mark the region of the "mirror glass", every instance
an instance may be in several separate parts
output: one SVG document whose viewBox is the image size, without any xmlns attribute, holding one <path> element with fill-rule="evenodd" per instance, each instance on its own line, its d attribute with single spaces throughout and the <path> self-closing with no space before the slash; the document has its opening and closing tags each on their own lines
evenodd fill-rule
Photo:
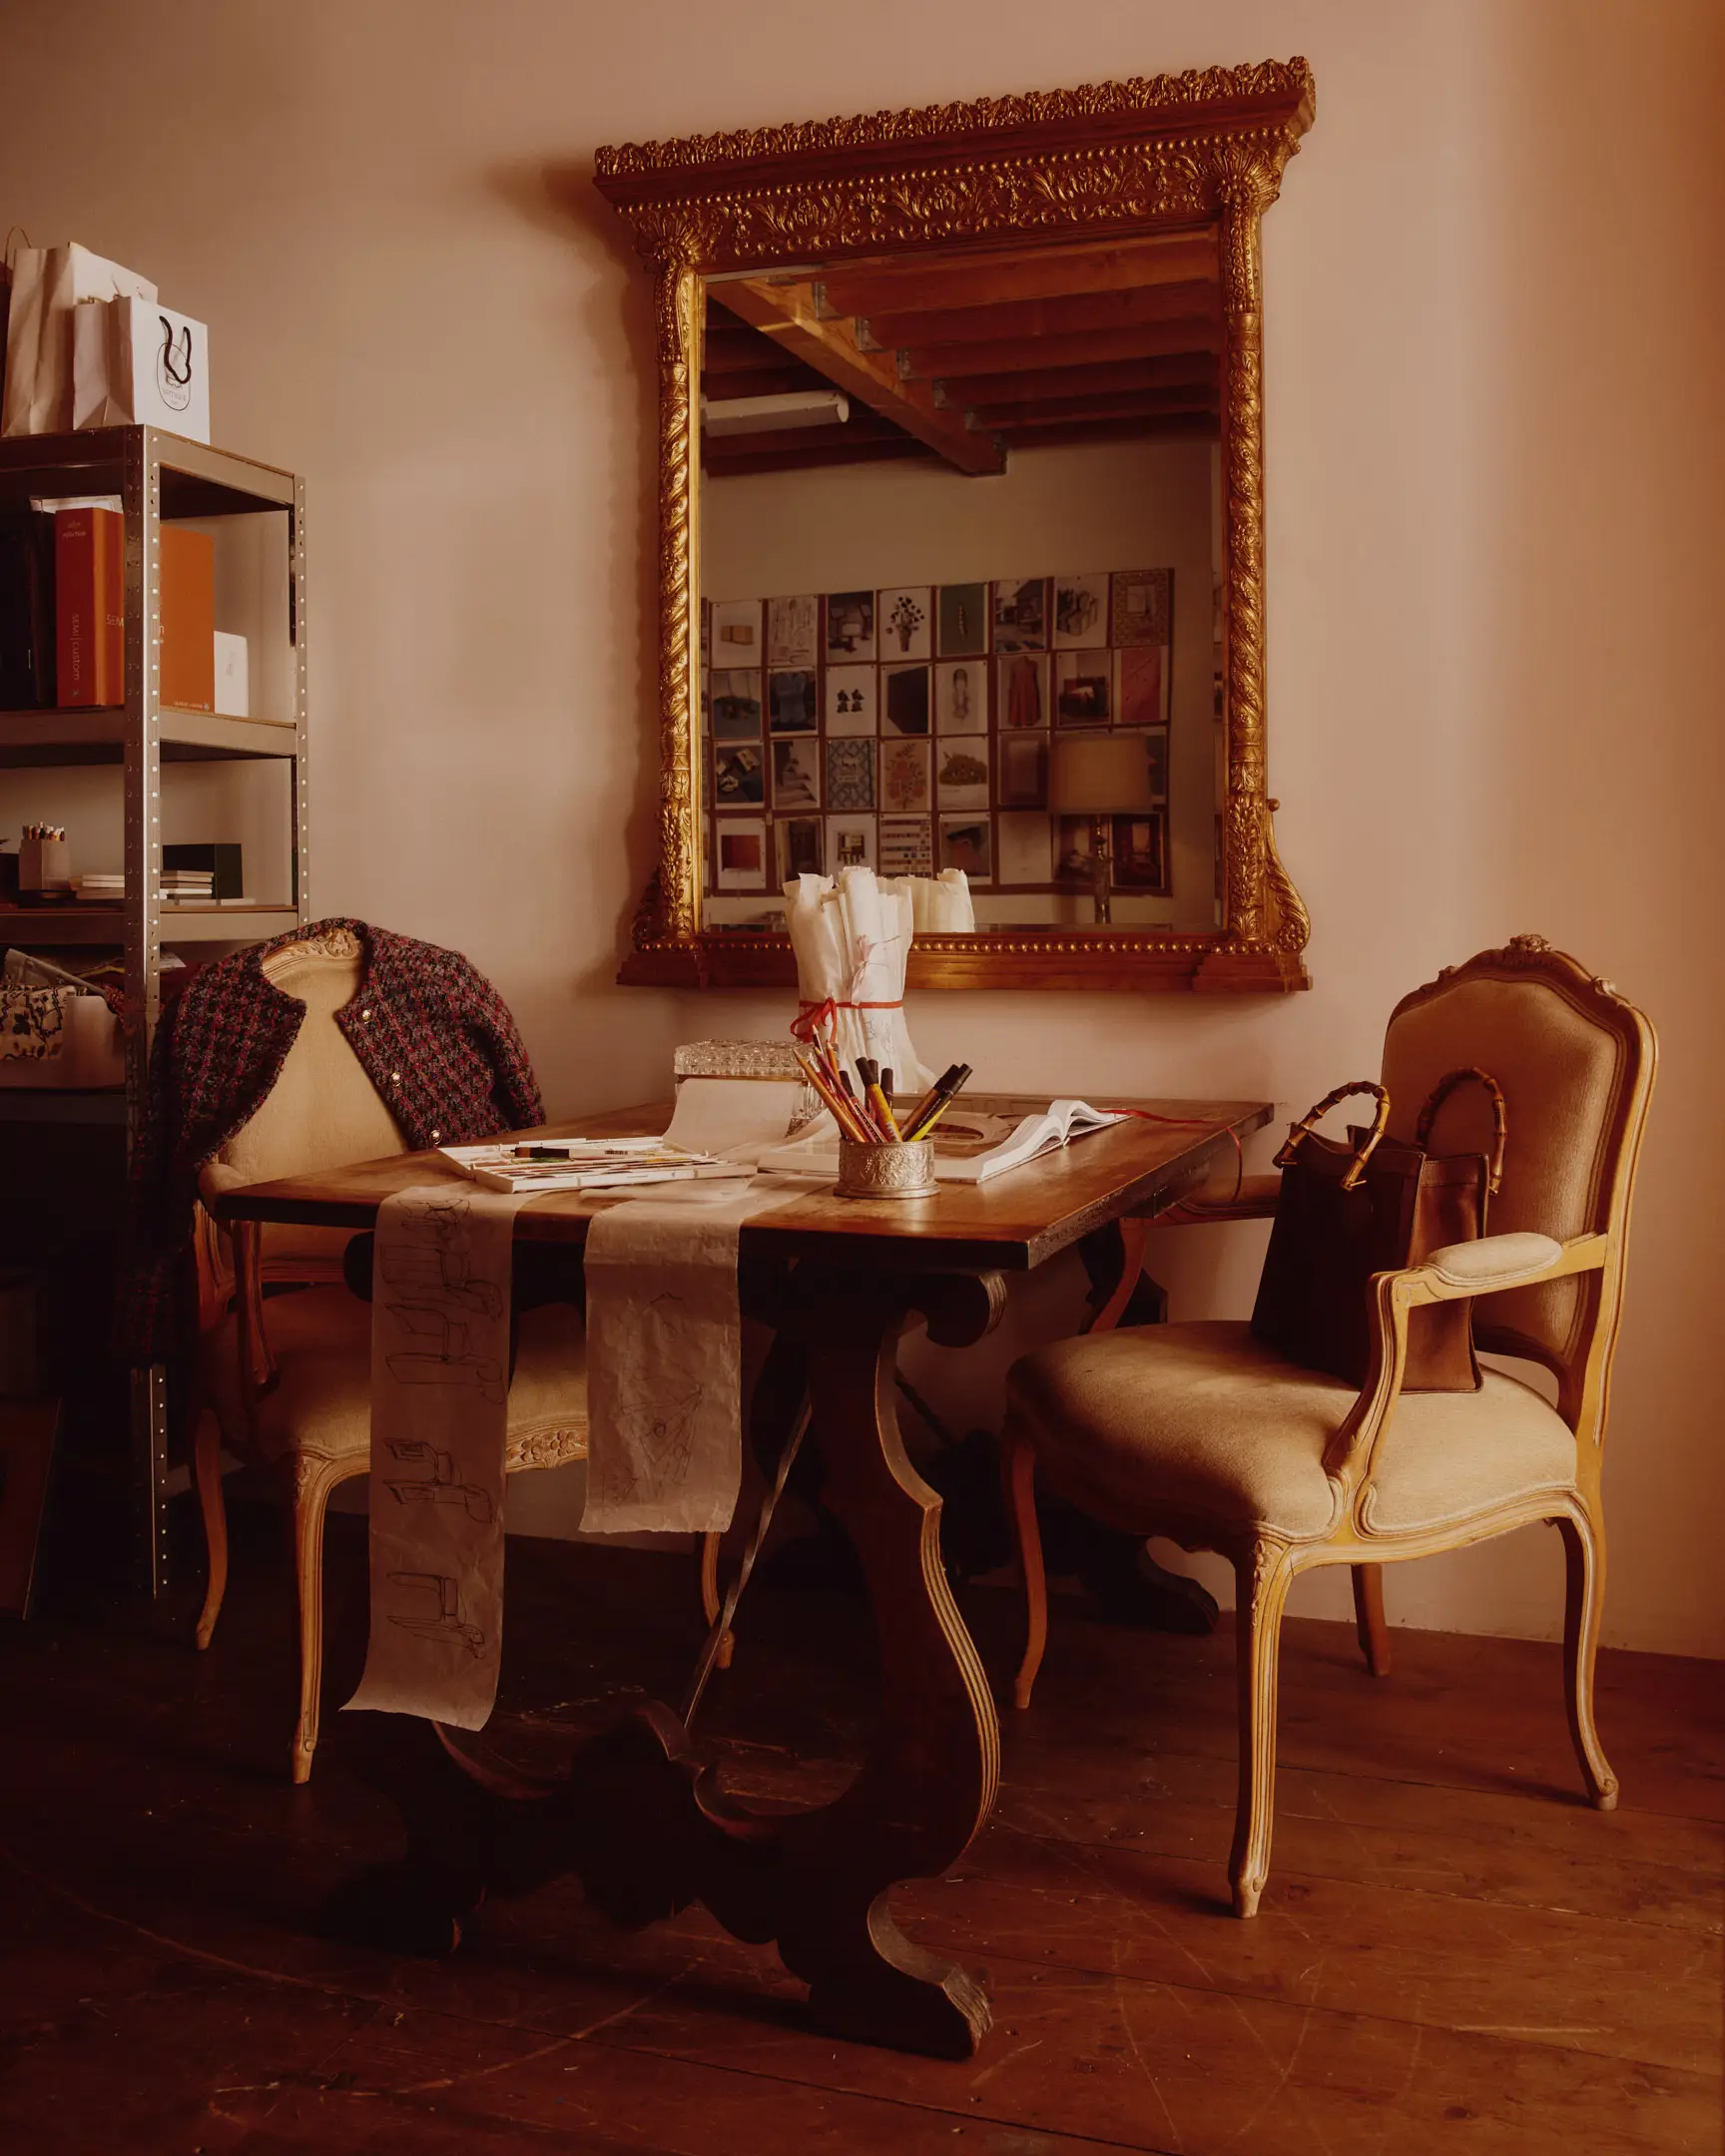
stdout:
<svg viewBox="0 0 1725 2156">
<path fill-rule="evenodd" d="M 819 265 L 707 280 L 700 505 L 702 896 L 705 927 L 781 927 L 781 885 L 795 873 L 865 861 L 883 874 L 967 871 L 979 928 L 1218 927 L 1223 784 L 1219 358 L 1222 334 L 1214 229 L 1136 238 Z"/>
</svg>

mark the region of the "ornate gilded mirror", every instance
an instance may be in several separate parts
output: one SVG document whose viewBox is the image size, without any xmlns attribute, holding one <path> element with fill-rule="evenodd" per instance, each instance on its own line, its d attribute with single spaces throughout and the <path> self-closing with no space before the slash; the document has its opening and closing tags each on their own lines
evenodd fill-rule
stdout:
<svg viewBox="0 0 1725 2156">
<path fill-rule="evenodd" d="M 1276 854 L 1266 769 L 1260 222 L 1314 113 L 1311 70 L 1294 61 L 599 152 L 596 183 L 626 221 L 655 280 L 660 374 L 661 862 L 640 908 L 623 980 L 685 987 L 795 982 L 780 894 L 788 876 L 866 860 L 883 874 L 966 870 L 975 929 L 917 934 L 908 979 L 917 986 L 1280 991 L 1305 986 L 1306 913 Z"/>
</svg>

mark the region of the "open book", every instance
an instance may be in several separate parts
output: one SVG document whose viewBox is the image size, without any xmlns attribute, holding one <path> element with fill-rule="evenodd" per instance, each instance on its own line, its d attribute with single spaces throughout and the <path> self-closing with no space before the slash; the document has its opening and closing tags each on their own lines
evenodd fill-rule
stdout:
<svg viewBox="0 0 1725 2156">
<path fill-rule="evenodd" d="M 664 1139 L 623 1137 L 603 1140 L 551 1139 L 446 1147 L 440 1153 L 483 1187 L 510 1193 L 621 1189 L 673 1181 L 747 1177 L 751 1169 L 677 1146 Z"/>
<path fill-rule="evenodd" d="M 935 1128 L 932 1139 L 937 1182 L 980 1184 L 1015 1169 L 1080 1137 L 1127 1119 L 1117 1112 L 1098 1110 L 1079 1100 L 1060 1099 L 1024 1114 L 970 1111 L 960 1096 Z M 831 1177 L 838 1172 L 838 1143 L 829 1121 L 817 1134 L 762 1152 L 758 1164 L 763 1170 Z"/>
</svg>

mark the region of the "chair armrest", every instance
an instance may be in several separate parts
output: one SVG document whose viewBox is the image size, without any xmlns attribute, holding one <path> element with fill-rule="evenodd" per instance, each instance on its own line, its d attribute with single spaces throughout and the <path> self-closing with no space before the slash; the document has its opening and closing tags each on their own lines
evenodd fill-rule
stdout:
<svg viewBox="0 0 1725 2156">
<path fill-rule="evenodd" d="M 1409 1313 L 1413 1308 L 1512 1290 L 1604 1267 L 1610 1242 L 1604 1234 L 1587 1234 L 1561 1243 L 1542 1235 L 1522 1231 L 1439 1248 L 1423 1266 L 1374 1275 L 1369 1289 L 1370 1366 L 1358 1399 L 1326 1449 L 1325 1470 L 1343 1484 L 1350 1501 L 1372 1472 L 1377 1447 L 1401 1391 L 1406 1359 Z"/>
<path fill-rule="evenodd" d="M 1281 1181 L 1280 1172 L 1241 1177 L 1237 1191 L 1228 1182 L 1193 1192 L 1156 1218 L 1156 1226 L 1214 1224 L 1226 1222 L 1273 1218 L 1278 1206 Z"/>
<path fill-rule="evenodd" d="M 1603 1266 L 1608 1240 L 1600 1234 L 1578 1237 L 1564 1243 L 1536 1232 L 1518 1232 L 1485 1237 L 1433 1251 L 1423 1265 L 1400 1276 L 1410 1285 L 1409 1305 L 1459 1300 L 1532 1285 Z"/>
</svg>

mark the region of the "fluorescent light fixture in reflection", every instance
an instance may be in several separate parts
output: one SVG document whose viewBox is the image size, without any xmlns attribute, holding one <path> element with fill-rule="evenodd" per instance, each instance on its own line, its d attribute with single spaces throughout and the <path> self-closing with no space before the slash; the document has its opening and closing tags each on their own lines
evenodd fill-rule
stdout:
<svg viewBox="0 0 1725 2156">
<path fill-rule="evenodd" d="M 836 390 L 810 390 L 778 394 L 702 401 L 703 426 L 710 436 L 726 436 L 773 432 L 800 427 L 844 423 L 850 416 L 850 398 Z"/>
</svg>

